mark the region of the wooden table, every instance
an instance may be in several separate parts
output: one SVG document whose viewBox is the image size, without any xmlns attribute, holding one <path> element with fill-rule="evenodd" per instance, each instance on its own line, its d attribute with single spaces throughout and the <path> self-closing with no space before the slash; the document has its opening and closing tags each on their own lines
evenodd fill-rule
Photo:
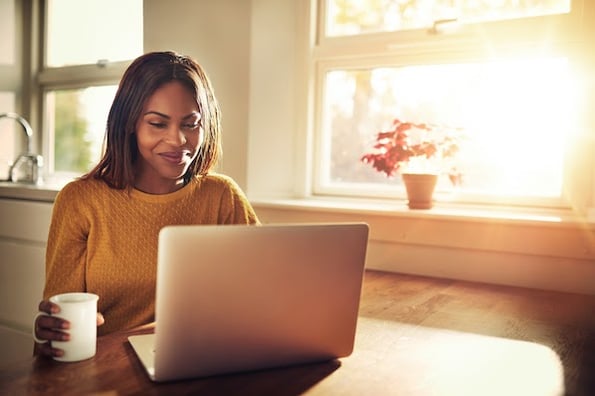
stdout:
<svg viewBox="0 0 595 396">
<path fill-rule="evenodd" d="M 129 334 L 150 331 L 146 329 L 119 333 L 99 338 L 97 355 L 90 360 L 74 363 L 60 363 L 44 358 L 34 358 L 0 369 L 0 394 L 13 395 L 83 395 L 159 395 L 198 394 L 221 395 L 235 394 L 248 395 L 478 395 L 595 395 L 595 297 L 494 286 L 368 271 L 365 278 L 354 354 L 349 357 L 332 362 L 161 384 L 151 383 L 127 341 Z"/>
</svg>

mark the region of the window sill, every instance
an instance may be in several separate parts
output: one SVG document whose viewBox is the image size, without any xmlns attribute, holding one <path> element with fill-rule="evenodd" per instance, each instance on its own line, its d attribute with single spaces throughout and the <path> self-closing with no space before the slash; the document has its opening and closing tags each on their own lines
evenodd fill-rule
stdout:
<svg viewBox="0 0 595 396">
<path fill-rule="evenodd" d="M 410 218 L 421 218 L 450 221 L 487 222 L 498 222 L 510 224 L 516 224 L 546 226 L 551 225 L 574 227 L 579 226 L 583 229 L 586 225 L 595 230 L 595 208 L 587 215 L 576 213 L 569 209 L 515 207 L 511 206 L 458 204 L 439 202 L 430 210 L 410 210 L 405 201 L 396 200 L 392 202 L 388 200 L 313 197 L 301 199 L 250 199 L 253 206 L 260 208 L 283 210 L 294 210 L 352 215 L 376 216 Z"/>
<path fill-rule="evenodd" d="M 553 209 L 545 210 L 528 210 L 524 208 L 457 205 L 450 203 L 438 202 L 431 210 L 410 210 L 404 201 L 335 199 L 327 198 L 293 199 L 255 199 L 251 197 L 251 202 L 262 223 L 329 222 L 366 222 L 370 227 L 366 268 L 395 272 L 560 291 L 595 294 L 595 222 L 568 210 Z"/>
</svg>

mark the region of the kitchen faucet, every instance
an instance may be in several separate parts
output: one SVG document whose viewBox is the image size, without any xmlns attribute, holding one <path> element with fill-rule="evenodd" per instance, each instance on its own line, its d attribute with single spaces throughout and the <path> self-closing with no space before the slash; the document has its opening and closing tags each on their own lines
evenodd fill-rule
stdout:
<svg viewBox="0 0 595 396">
<path fill-rule="evenodd" d="M 9 176 L 9 181 L 15 182 L 36 183 L 41 183 L 41 173 L 40 171 L 43 166 L 43 157 L 32 153 L 32 140 L 33 132 L 31 127 L 27 120 L 18 114 L 9 112 L 0 114 L 0 119 L 7 118 L 15 120 L 22 126 L 26 136 L 27 151 L 19 155 L 12 166 L 10 167 Z"/>
</svg>

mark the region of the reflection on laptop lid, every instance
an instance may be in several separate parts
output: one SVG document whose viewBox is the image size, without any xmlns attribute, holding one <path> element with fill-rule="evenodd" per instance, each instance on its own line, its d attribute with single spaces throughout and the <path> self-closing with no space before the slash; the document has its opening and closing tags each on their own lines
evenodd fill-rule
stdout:
<svg viewBox="0 0 595 396">
<path fill-rule="evenodd" d="M 332 224 L 285 224 L 253 226 L 239 225 L 197 225 L 169 226 L 162 229 L 159 236 L 156 302 L 156 334 L 130 336 L 129 340 L 150 376 L 155 381 L 194 378 L 328 360 L 348 356 L 353 349 L 368 237 L 368 226 L 363 223 L 336 223 Z"/>
</svg>

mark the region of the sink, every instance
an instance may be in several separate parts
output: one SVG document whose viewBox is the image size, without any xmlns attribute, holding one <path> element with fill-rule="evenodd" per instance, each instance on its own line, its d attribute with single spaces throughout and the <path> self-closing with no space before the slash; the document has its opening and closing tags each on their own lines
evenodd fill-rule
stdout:
<svg viewBox="0 0 595 396">
<path fill-rule="evenodd" d="M 9 113 L 0 113 L 0 119 L 5 118 L 14 120 L 21 125 L 25 134 L 27 142 L 27 151 L 18 156 L 18 157 L 10 167 L 8 177 L 13 181 L 19 181 L 27 183 L 38 184 L 41 182 L 41 170 L 43 166 L 43 156 L 32 153 L 32 143 L 31 141 L 33 133 L 31 126 L 26 119 L 15 113 Z"/>
</svg>

